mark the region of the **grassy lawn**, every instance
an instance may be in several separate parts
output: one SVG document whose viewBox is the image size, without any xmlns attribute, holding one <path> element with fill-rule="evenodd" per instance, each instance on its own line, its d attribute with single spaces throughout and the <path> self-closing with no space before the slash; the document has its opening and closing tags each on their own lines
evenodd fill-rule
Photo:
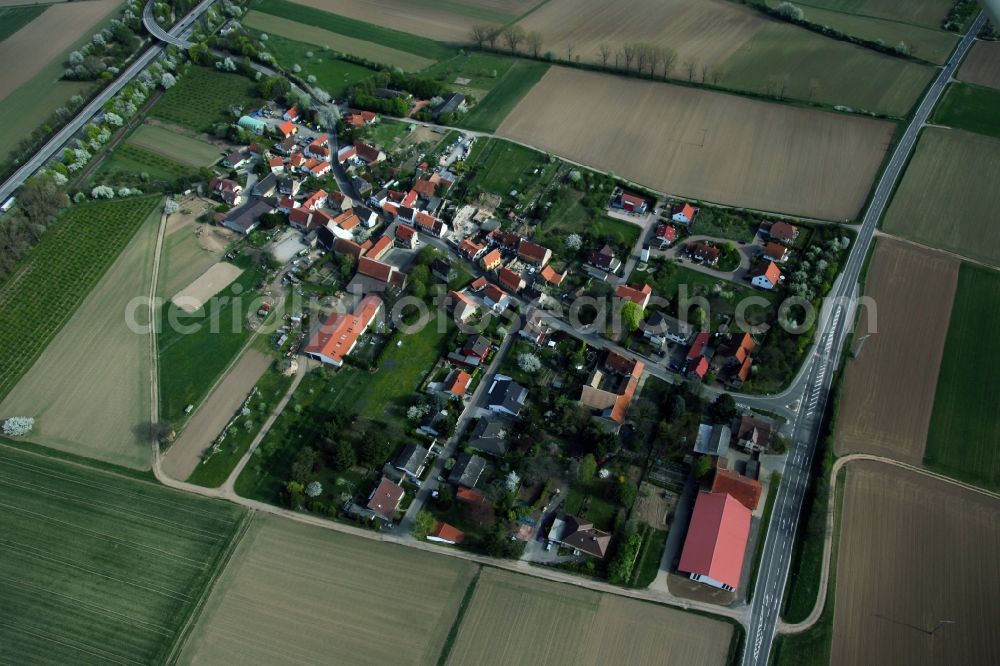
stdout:
<svg viewBox="0 0 1000 666">
<path fill-rule="evenodd" d="M 885 231 L 933 247 L 949 251 L 994 266 L 1000 266 L 1000 234 L 994 233 L 997 211 L 1000 207 L 1000 188 L 996 188 L 996 175 L 1000 169 L 1000 140 L 969 132 L 931 127 L 923 130 L 904 176 L 893 197 L 883 222 Z"/>
<path fill-rule="evenodd" d="M 0 661 L 7 663 L 163 663 L 219 570 L 233 541 L 242 527 L 245 511 L 229 503 L 207 500 L 103 467 L 91 467 L 0 445 L 0 500 L 5 508 L 0 519 L 4 555 L 0 560 L 0 590 L 4 609 L 0 632 Z"/>
<path fill-rule="evenodd" d="M 585 519 L 593 523 L 596 528 L 609 532 L 613 531 L 615 516 L 620 506 L 605 499 L 608 482 L 597 480 L 587 482 L 577 482 L 572 485 L 567 495 L 562 508 L 565 513 Z"/>
<path fill-rule="evenodd" d="M 256 386 L 256 392 L 248 403 L 249 414 L 239 415 L 229 430 L 220 446 L 220 450 L 199 465 L 187 480 L 187 482 L 207 487 L 218 487 L 226 480 L 235 466 L 245 453 L 275 406 L 286 392 L 292 381 L 292 377 L 286 376 L 272 367 L 261 377 Z"/>
<path fill-rule="evenodd" d="M 755 239 L 759 225 L 758 221 L 750 217 L 743 217 L 742 215 L 726 209 L 703 207 L 699 212 L 696 224 L 692 230 L 693 235 L 706 235 L 716 238 L 732 240 L 742 243 L 750 243 Z"/>
<path fill-rule="evenodd" d="M 457 124 L 461 127 L 474 130 L 492 132 L 499 127 L 507 116 L 548 70 L 549 64 L 519 60 L 514 63 L 499 79 L 486 96 L 478 101 L 471 111 L 461 117 Z"/>
<path fill-rule="evenodd" d="M 254 10 L 325 30 L 410 53 L 437 61 L 449 58 L 457 51 L 436 41 L 362 21 L 340 16 L 285 0 L 254 0 L 250 6 Z M 378 19 L 374 14 L 372 19 Z"/>
<path fill-rule="evenodd" d="M 948 87 L 943 98 L 935 109 L 932 118 L 932 122 L 1000 138 L 1000 90 L 964 83 L 952 83 Z"/>
<path fill-rule="evenodd" d="M 473 151 L 467 162 L 467 168 L 471 168 L 475 171 L 468 185 L 469 191 L 480 191 L 494 193 L 509 197 L 512 190 L 522 194 L 540 189 L 554 176 L 558 162 L 543 153 L 512 143 L 497 139 L 480 139 L 473 145 Z"/>
<path fill-rule="evenodd" d="M 381 118 L 377 124 L 366 126 L 362 131 L 365 138 L 371 142 L 380 146 L 388 152 L 398 143 L 410 133 L 409 124 L 405 122 Z"/>
<path fill-rule="evenodd" d="M 169 302 L 164 304 L 160 316 L 160 332 L 158 336 L 160 395 L 160 415 L 162 420 L 176 424 L 185 420 L 185 407 L 199 403 L 252 334 L 245 324 L 247 315 L 257 307 L 252 292 L 263 275 L 257 270 L 247 269 L 236 281 L 205 304 L 201 312 L 188 315 Z M 193 332 L 181 332 L 182 327 L 195 327 Z M 170 319 L 174 317 L 181 326 L 171 326 Z"/>
<path fill-rule="evenodd" d="M 161 200 L 158 195 L 82 204 L 69 207 L 42 237 L 40 242 L 30 251 L 18 270 L 0 289 L 0 311 L 4 312 L 0 330 L 0 399 L 7 394 L 43 351 L 48 343 L 63 326 Z"/>
<path fill-rule="evenodd" d="M 660 570 L 660 564 L 665 546 L 668 532 L 664 530 L 659 530 L 646 526 L 646 533 L 634 571 L 631 587 L 646 588 L 654 581 Z"/>
<path fill-rule="evenodd" d="M 177 83 L 162 96 L 151 109 L 151 116 L 197 131 L 210 131 L 214 124 L 235 120 L 229 114 L 229 107 L 233 105 L 242 106 L 247 112 L 253 108 L 255 99 L 255 84 L 248 78 L 238 74 L 224 72 L 192 65 L 178 79 Z"/>
<path fill-rule="evenodd" d="M 583 205 L 583 193 L 575 189 L 561 186 L 554 196 L 552 206 L 542 223 L 537 228 L 534 240 L 542 245 L 550 248 L 558 255 L 563 252 L 565 237 L 575 233 L 585 237 L 588 246 L 610 242 L 621 256 L 631 252 L 642 230 L 636 225 L 601 214 L 596 216 L 592 211 Z"/>
<path fill-rule="evenodd" d="M 286 69 L 292 69 L 295 64 L 302 68 L 302 76 L 312 75 L 316 77 L 316 84 L 336 98 L 342 96 L 347 88 L 374 75 L 374 70 L 336 58 L 332 52 L 307 43 L 269 33 L 266 48 L 276 59 L 279 64 Z M 305 54 L 312 53 L 311 57 Z"/>
<path fill-rule="evenodd" d="M 29 23 L 47 9 L 48 5 L 26 5 L 20 6 L 0 7 L 0 41 L 4 40 L 16 32 Z"/>
<path fill-rule="evenodd" d="M 898 117 L 906 116 L 934 74 L 934 70 L 929 66 L 878 53 L 869 49 L 828 38 L 785 23 L 773 22 L 767 24 L 724 63 L 721 84 L 742 90 L 765 93 L 775 81 L 784 81 L 785 97 L 802 100 L 811 100 L 831 105 L 843 105 Z M 857 72 L 865 72 L 865 76 L 859 77 Z"/>
<path fill-rule="evenodd" d="M 927 467 L 944 474 L 995 490 L 1000 489 L 1000 409 L 1000 357 L 984 345 L 1000 326 L 1000 275 L 993 271 L 969 264 L 962 264 L 946 344 L 946 350 L 939 375 L 924 461 Z"/>
<path fill-rule="evenodd" d="M 178 163 L 163 156 L 126 142 L 120 145 L 108 155 L 91 177 L 91 184 L 102 184 L 108 179 L 114 179 L 120 176 L 130 176 L 136 174 L 146 173 L 152 182 L 172 182 L 181 177 L 191 174 L 196 169 Z"/>
<path fill-rule="evenodd" d="M 168 159 L 190 167 L 207 167 L 219 160 L 223 151 L 217 146 L 179 132 L 172 128 L 143 124 L 138 127 L 127 139 L 127 143 L 137 147 L 162 156 Z"/>
</svg>

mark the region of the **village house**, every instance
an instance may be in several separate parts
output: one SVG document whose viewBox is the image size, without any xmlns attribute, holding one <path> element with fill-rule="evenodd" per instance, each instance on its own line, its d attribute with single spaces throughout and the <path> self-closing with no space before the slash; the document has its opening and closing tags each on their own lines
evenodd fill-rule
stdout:
<svg viewBox="0 0 1000 666">
<path fill-rule="evenodd" d="M 352 146 L 345 146 L 340 148 L 337 153 L 337 160 L 339 164 L 351 163 L 353 164 L 360 161 L 357 155 L 357 150 L 355 146 L 351 145 Z"/>
<path fill-rule="evenodd" d="M 310 157 L 324 161 L 329 161 L 330 156 L 329 143 L 329 136 L 324 133 L 316 136 L 309 145 L 305 148 L 305 154 Z"/>
<path fill-rule="evenodd" d="M 702 241 L 700 242 L 690 243 L 686 248 L 686 252 L 692 259 L 701 263 L 707 266 L 715 266 L 721 254 L 721 249 L 711 244 Z"/>
<path fill-rule="evenodd" d="M 431 275 L 443 282 L 447 283 L 457 278 L 458 273 L 451 262 L 450 256 L 443 256 L 434 259 L 430 267 Z"/>
<path fill-rule="evenodd" d="M 686 358 L 687 364 L 684 372 L 689 375 L 693 374 L 703 380 L 709 370 L 708 349 L 707 345 L 710 339 L 710 334 L 704 330 L 696 334 L 688 351 Z"/>
<path fill-rule="evenodd" d="M 473 335 L 468 338 L 462 347 L 448 355 L 448 360 L 454 363 L 463 365 L 474 368 L 479 366 L 487 359 L 491 346 L 489 339 L 481 335 Z"/>
<path fill-rule="evenodd" d="M 736 425 L 736 445 L 751 453 L 767 450 L 772 434 L 772 427 L 769 422 L 746 415 L 742 415 Z"/>
<path fill-rule="evenodd" d="M 567 274 L 567 270 L 560 274 L 557 272 L 550 266 L 545 266 L 540 272 L 539 274 L 542 280 L 548 284 L 553 286 L 557 286 L 561 285 Z"/>
<path fill-rule="evenodd" d="M 420 211 L 415 214 L 415 225 L 420 231 L 441 239 L 447 233 L 448 227 L 442 221 L 427 213 Z"/>
<path fill-rule="evenodd" d="M 269 197 L 274 196 L 277 192 L 278 177 L 273 174 L 268 174 L 257 181 L 252 190 L 252 195 L 256 197 Z"/>
<path fill-rule="evenodd" d="M 248 165 L 253 157 L 247 149 L 242 149 L 229 153 L 224 157 L 222 162 L 223 166 L 232 169 L 240 169 Z"/>
<path fill-rule="evenodd" d="M 271 173 L 275 175 L 283 174 L 285 170 L 285 164 L 283 159 L 278 156 L 274 156 L 269 159 L 268 163 Z"/>
<path fill-rule="evenodd" d="M 278 192 L 283 195 L 290 197 L 295 197 L 298 193 L 301 186 L 301 181 L 289 176 L 288 176 L 278 178 Z"/>
<path fill-rule="evenodd" d="M 499 458 L 506 456 L 509 447 L 508 438 L 511 428 L 511 424 L 501 418 L 481 418 L 471 432 L 468 443 L 470 447 L 480 452 Z"/>
<path fill-rule="evenodd" d="M 623 301 L 629 301 L 634 303 L 644 310 L 647 307 L 652 294 L 652 289 L 649 284 L 645 284 L 640 288 L 631 287 L 621 283 L 616 289 L 615 296 Z"/>
<path fill-rule="evenodd" d="M 525 324 L 519 331 L 520 336 L 527 339 L 537 346 L 544 344 L 551 331 L 550 327 L 545 322 L 545 316 L 541 310 L 533 308 L 527 316 Z"/>
<path fill-rule="evenodd" d="M 412 227 L 400 224 L 395 227 L 394 231 L 396 246 L 411 250 L 416 247 L 417 241 L 417 231 Z"/>
<path fill-rule="evenodd" d="M 525 262 L 538 267 L 545 267 L 551 259 L 552 254 L 551 250 L 530 241 L 522 239 L 518 246 L 518 257 Z"/>
<path fill-rule="evenodd" d="M 464 532 L 445 522 L 440 522 L 435 526 L 434 530 L 427 535 L 427 540 L 450 545 L 456 545 L 462 543 L 465 537 Z"/>
<path fill-rule="evenodd" d="M 231 206 L 238 206 L 243 200 L 243 187 L 236 181 L 226 178 L 213 177 L 209 182 L 209 188 L 225 202 Z"/>
<path fill-rule="evenodd" d="M 355 206 L 352 198 L 339 191 L 328 195 L 326 206 L 338 212 L 343 212 L 351 209 Z"/>
<path fill-rule="evenodd" d="M 783 221 L 778 221 L 773 223 L 767 233 L 771 239 L 780 243 L 791 243 L 799 236 L 799 229 L 793 225 Z"/>
<path fill-rule="evenodd" d="M 496 374 L 492 380 L 487 395 L 487 407 L 490 411 L 514 417 L 518 417 L 527 400 L 528 389 L 513 381 L 513 379 L 504 375 Z"/>
<path fill-rule="evenodd" d="M 413 444 L 408 444 L 401 451 L 393 463 L 393 467 L 415 483 L 419 483 L 420 477 L 424 471 L 429 454 L 429 449 Z"/>
<path fill-rule="evenodd" d="M 446 114 L 460 113 L 466 111 L 466 99 L 464 95 L 460 93 L 450 93 L 433 111 L 433 116 L 435 120 Z"/>
<path fill-rule="evenodd" d="M 294 137 L 289 137 L 279 142 L 275 143 L 272 149 L 275 152 L 282 155 L 288 156 L 300 149 L 299 146 Z"/>
<path fill-rule="evenodd" d="M 577 554 L 582 553 L 602 560 L 607 554 L 611 539 L 611 535 L 606 532 L 596 529 L 593 524 L 576 517 L 563 515 L 555 519 L 548 535 L 549 541 L 563 545 L 573 550 Z"/>
<path fill-rule="evenodd" d="M 640 325 L 644 337 L 654 345 L 663 348 L 668 341 L 677 344 L 687 344 L 694 332 L 694 326 L 687 322 L 683 322 L 675 317 L 663 314 L 662 312 L 656 311 L 651 314 L 647 320 Z"/>
<path fill-rule="evenodd" d="M 731 430 L 728 425 L 722 424 L 709 424 L 703 423 L 699 425 L 694 451 L 699 454 L 712 456 L 716 457 L 725 456 L 729 449 L 731 441 Z"/>
<path fill-rule="evenodd" d="M 501 267 L 497 272 L 497 279 L 501 286 L 511 292 L 516 293 L 525 287 L 526 283 L 520 274 L 506 267 Z"/>
<path fill-rule="evenodd" d="M 753 512 L 757 507 L 762 493 L 762 485 L 758 480 L 750 478 L 728 469 L 717 469 L 711 488 L 711 493 L 722 493 L 730 495 L 748 509 Z"/>
<path fill-rule="evenodd" d="M 338 237 L 334 235 L 326 227 L 319 230 L 320 243 L 325 247 L 329 247 L 335 254 L 344 254 L 359 260 L 364 253 L 362 246 L 353 240 Z"/>
<path fill-rule="evenodd" d="M 607 272 L 615 273 L 621 268 L 621 262 L 616 257 L 613 249 L 609 244 L 605 244 L 598 250 L 590 253 L 588 259 L 588 263 Z"/>
<path fill-rule="evenodd" d="M 471 261 L 477 261 L 483 254 L 486 250 L 485 246 L 481 245 L 466 237 L 459 245 L 459 253 Z"/>
<path fill-rule="evenodd" d="M 463 452 L 458 455 L 455 464 L 448 477 L 449 483 L 461 487 L 470 488 L 475 488 L 486 466 L 486 460 L 478 455 Z"/>
<path fill-rule="evenodd" d="M 456 321 L 466 322 L 474 316 L 478 310 L 478 308 L 473 300 L 461 292 L 455 291 L 451 291 L 449 295 L 451 305 Z"/>
<path fill-rule="evenodd" d="M 296 122 L 299 120 L 300 116 L 299 112 L 296 106 L 292 106 L 283 113 L 282 119 L 286 121 Z"/>
<path fill-rule="evenodd" d="M 451 397 L 456 399 L 460 399 L 464 398 L 472 380 L 472 376 L 467 372 L 460 370 L 453 370 L 445 380 L 442 390 Z"/>
<path fill-rule="evenodd" d="M 635 194 L 625 192 L 619 188 L 616 188 L 612 196 L 611 205 L 614 208 L 621 209 L 627 212 L 642 215 L 646 213 L 648 209 L 648 203 L 644 198 Z"/>
<path fill-rule="evenodd" d="M 271 199 L 256 199 L 226 213 L 220 223 L 224 227 L 241 234 L 246 235 L 250 233 L 259 226 L 260 219 L 263 215 L 273 212 L 275 200 Z"/>
<path fill-rule="evenodd" d="M 298 127 L 290 120 L 284 122 L 276 127 L 277 133 L 283 138 L 287 138 L 293 136 L 298 132 Z"/>
<path fill-rule="evenodd" d="M 750 355 L 756 348 L 756 343 L 749 333 L 734 333 L 722 344 L 717 349 L 713 362 L 717 372 L 724 373 L 729 379 L 735 383 L 741 384 L 749 379 L 752 362 Z"/>
<path fill-rule="evenodd" d="M 684 204 L 675 208 L 670 218 L 675 222 L 691 226 L 699 210 L 686 201 Z"/>
<path fill-rule="evenodd" d="M 484 270 L 489 271 L 497 269 L 502 264 L 502 255 L 498 249 L 494 249 L 481 258 L 480 264 Z"/>
<path fill-rule="evenodd" d="M 377 114 L 371 111 L 364 110 L 360 111 L 352 109 L 348 114 L 343 117 L 343 120 L 346 125 L 353 127 L 362 127 L 366 125 L 374 124 L 378 118 Z"/>
<path fill-rule="evenodd" d="M 388 235 L 383 235 L 378 239 L 366 253 L 365 256 L 366 256 L 379 261 L 393 245 L 393 238 Z"/>
<path fill-rule="evenodd" d="M 697 497 L 678 566 L 678 570 L 689 574 L 691 580 L 728 591 L 734 591 L 739 585 L 751 523 L 751 511 L 727 493 L 699 492 Z"/>
<path fill-rule="evenodd" d="M 398 509 L 404 495 L 404 489 L 384 476 L 369 497 L 367 508 L 377 517 L 388 522 L 392 521 Z"/>
<path fill-rule="evenodd" d="M 661 224 L 657 227 L 655 236 L 661 250 L 668 247 L 674 243 L 678 236 L 676 227 L 669 224 Z"/>
<path fill-rule="evenodd" d="M 778 286 L 784 278 L 777 264 L 772 261 L 766 261 L 755 266 L 749 273 L 750 280 L 752 285 L 758 288 L 766 290 L 771 290 Z"/>
<path fill-rule="evenodd" d="M 407 276 L 394 266 L 363 256 L 358 262 L 358 269 L 353 283 L 358 284 L 364 293 L 377 292 L 384 292 L 389 290 L 400 291 L 405 288 Z"/>
<path fill-rule="evenodd" d="M 763 255 L 766 260 L 772 261 L 778 263 L 784 263 L 789 255 L 789 250 L 786 246 L 776 242 L 768 242 L 764 247 Z"/>
<path fill-rule="evenodd" d="M 380 149 L 365 142 L 359 141 L 355 141 L 354 146 L 358 158 L 367 164 L 374 164 L 385 160 L 386 154 Z"/>
<path fill-rule="evenodd" d="M 344 357 L 351 353 L 360 337 L 374 321 L 383 308 L 383 301 L 377 295 L 368 295 L 361 300 L 355 308 L 353 314 L 334 313 L 318 329 L 313 335 L 303 351 L 304 354 L 321 362 L 336 367 L 342 367 Z"/>
<path fill-rule="evenodd" d="M 511 298 L 509 294 L 493 284 L 488 284 L 483 291 L 483 295 L 484 303 L 492 310 L 496 313 L 500 313 L 506 310 L 511 305 Z"/>
<path fill-rule="evenodd" d="M 579 401 L 582 405 L 592 410 L 599 417 L 619 426 L 624 423 L 627 412 L 644 371 L 644 363 L 640 360 L 628 357 L 608 349 L 605 355 L 603 363 L 593 371 L 581 390 Z"/>
</svg>

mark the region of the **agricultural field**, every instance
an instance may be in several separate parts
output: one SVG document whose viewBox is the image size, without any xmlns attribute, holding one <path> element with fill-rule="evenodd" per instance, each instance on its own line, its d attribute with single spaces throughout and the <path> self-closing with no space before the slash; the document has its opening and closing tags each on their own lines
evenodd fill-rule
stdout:
<svg viewBox="0 0 1000 666">
<path fill-rule="evenodd" d="M 260 301 L 253 291 L 263 276 L 257 269 L 247 269 L 233 284 L 208 301 L 201 312 L 190 314 L 168 303 L 164 304 L 159 320 L 161 324 L 158 339 L 161 419 L 178 426 L 186 419 L 185 410 L 188 405 L 198 405 L 218 378 L 248 341 L 253 333 L 247 327 L 247 316 L 258 309 Z M 178 322 L 180 326 L 172 325 L 172 320 Z"/>
<path fill-rule="evenodd" d="M 268 35 L 267 47 L 286 68 L 296 64 L 308 67 L 303 54 L 312 45 L 313 52 L 319 50 L 320 57 L 329 62 L 333 60 L 333 52 L 347 53 L 364 59 L 409 71 L 416 71 L 431 65 L 435 61 L 419 55 L 373 42 L 359 39 L 308 24 L 253 10 L 248 12 L 243 22 L 245 26 Z M 321 73 L 312 72 L 319 78 Z"/>
<path fill-rule="evenodd" d="M 894 132 L 891 123 L 773 104 L 707 91 L 553 67 L 500 126 L 499 134 L 583 164 L 588 164 L 657 190 L 706 201 L 831 220 L 851 220 L 858 216 Z M 623 135 L 619 127 L 648 128 Z"/>
<path fill-rule="evenodd" d="M 47 5 L 32 5 L 4 6 L 0 5 L 0 42 L 8 38 L 36 18 L 47 9 Z"/>
<path fill-rule="evenodd" d="M 960 271 L 946 344 L 947 352 L 941 365 L 924 461 L 927 467 L 944 474 L 995 490 L 1000 490 L 1000 411 L 996 408 L 1000 401 L 1000 356 L 991 352 L 982 342 L 991 340 L 1000 325 L 1000 274 L 992 270 L 964 263 Z"/>
<path fill-rule="evenodd" d="M 464 128 L 480 131 L 494 132 L 522 99 L 542 78 L 549 68 L 549 64 L 526 61 L 516 61 L 505 73 L 485 97 L 479 99 L 478 103 L 467 113 L 459 118 L 457 125 Z"/>
<path fill-rule="evenodd" d="M 916 3 L 907 3 L 907 16 L 902 20 L 883 18 L 862 13 L 852 13 L 836 9 L 827 9 L 811 4 L 796 3 L 804 12 L 806 21 L 831 28 L 847 35 L 874 42 L 880 41 L 890 47 L 894 47 L 901 43 L 905 44 L 910 54 L 917 58 L 940 64 L 945 63 L 959 38 L 956 34 L 945 31 L 938 27 L 950 8 L 950 1 L 937 21 L 930 26 L 915 25 L 908 13 Z M 780 0 L 768 0 L 771 6 L 780 5 Z M 823 5 L 822 0 L 818 0 L 815 5 Z"/>
<path fill-rule="evenodd" d="M 471 28 L 478 24 L 502 25 L 513 21 L 536 5 L 541 0 L 419 0 L 415 2 L 406 0 L 296 0 L 296 3 L 360 21 L 372 21 L 391 29 L 410 33 L 442 42 L 463 43 L 467 41 Z"/>
<path fill-rule="evenodd" d="M 869 325 L 874 330 L 847 362 L 836 436 L 837 455 L 859 452 L 881 455 L 916 465 L 922 463 L 941 361 L 961 263 L 956 259 L 896 240 L 880 238 L 866 280 L 865 294 L 874 300 L 876 310 L 863 309 L 854 336 L 856 350 L 860 336 L 868 335 Z"/>
<path fill-rule="evenodd" d="M 255 85 L 250 79 L 239 74 L 222 72 L 198 66 L 191 66 L 178 77 L 177 83 L 163 94 L 150 111 L 150 116 L 173 123 L 199 132 L 210 131 L 214 124 L 235 120 L 228 112 L 231 105 L 243 106 L 245 111 L 253 108 L 255 97 Z"/>
<path fill-rule="evenodd" d="M 665 607 L 489 568 L 483 568 L 471 602 L 464 615 L 446 664 L 593 664 L 624 663 L 636 665 L 674 663 L 725 664 L 728 660 L 733 631 L 729 624 Z"/>
<path fill-rule="evenodd" d="M 275 517 L 259 515 L 227 566 L 180 654 L 178 662 L 192 664 L 243 663 L 294 664 L 310 663 L 393 664 L 433 664 L 437 660 L 475 569 L 471 563 L 409 548 L 368 540 Z"/>
<path fill-rule="evenodd" d="M 934 110 L 931 121 L 934 123 L 1000 138 L 1000 89 L 996 89 L 961 83 L 952 83 L 948 87 L 943 97 Z"/>
<path fill-rule="evenodd" d="M 455 55 L 455 49 L 435 40 L 420 35 L 418 31 L 420 21 L 400 20 L 401 16 L 416 11 L 426 17 L 426 7 L 398 13 L 374 10 L 376 3 L 356 3 L 360 9 L 359 16 L 352 17 L 341 13 L 331 13 L 330 9 L 342 10 L 346 7 L 338 0 L 333 3 L 321 0 L 305 3 L 293 2 L 289 0 L 252 0 L 250 9 L 285 19 L 290 21 L 346 36 L 363 42 L 367 42 L 412 54 L 435 61 L 442 60 Z M 284 36 L 305 41 L 310 40 L 291 34 Z"/>
<path fill-rule="evenodd" d="M 84 456 L 137 469 L 150 469 L 149 439 L 144 428 L 150 422 L 149 359 L 148 332 L 131 329 L 126 320 L 130 300 L 148 295 L 152 261 L 161 213 L 155 208 L 145 219 L 132 239 L 33 366 L 0 404 L 0 416 L 23 415 L 36 418 L 36 427 L 28 438 L 35 443 Z M 135 315 L 137 325 L 148 326 L 148 309 L 142 308 Z"/>
<path fill-rule="evenodd" d="M 291 70 L 296 64 L 301 67 L 303 76 L 315 75 L 316 85 L 337 98 L 343 97 L 347 88 L 372 76 L 376 71 L 338 58 L 326 48 L 319 49 L 313 44 L 284 38 L 271 32 L 266 43 L 266 48 L 286 70 Z M 274 17 L 261 16 L 267 17 L 267 23 L 272 24 Z"/>
<path fill-rule="evenodd" d="M 816 7 L 862 16 L 882 18 L 937 29 L 945 18 L 954 3 L 952 0 L 915 0 L 902 4 L 895 0 L 807 0 L 795 3 L 804 8 L 808 16 L 809 8 Z"/>
<path fill-rule="evenodd" d="M 1000 583 L 1000 568 L 990 565 L 1000 559 L 1000 524 L 996 520 L 1000 501 L 912 472 L 874 463 L 852 463 L 847 474 L 839 544 L 831 664 L 918 663 L 953 664 L 984 664 L 1000 662 L 1000 647 L 994 632 L 995 618 L 1000 616 L 1000 597 L 994 593 Z"/>
<path fill-rule="evenodd" d="M 199 466 L 202 455 L 222 432 L 226 425 L 237 413 L 254 386 L 272 363 L 271 358 L 254 349 L 248 349 L 194 413 L 187 424 L 162 461 L 163 471 L 172 478 L 185 481 Z"/>
<path fill-rule="evenodd" d="M 163 156 L 175 162 L 192 167 L 207 167 L 218 161 L 222 154 L 222 150 L 217 146 L 186 135 L 169 128 L 156 125 L 142 124 L 126 139 L 126 143 Z"/>
<path fill-rule="evenodd" d="M 69 319 L 159 203 L 160 196 L 148 196 L 75 205 L 66 210 L 42 237 L 17 273 L 0 288 L 0 309 L 4 314 L 0 329 L 0 397 L 6 396 Z"/>
<path fill-rule="evenodd" d="M 70 663 L 165 664 L 188 619 L 222 565 L 228 549 L 241 530 L 245 512 L 239 507 L 167 489 L 150 481 L 23 451 L 0 443 L 0 526 L 4 555 L 0 560 L 0 590 L 4 609 L 0 632 L 0 661 L 7 664 Z"/>
<path fill-rule="evenodd" d="M 189 313 L 197 312 L 216 295 L 235 281 L 241 274 L 243 269 L 233 264 L 226 262 L 220 262 L 213 265 L 201 275 L 171 297 L 171 301 L 181 309 Z"/>
<path fill-rule="evenodd" d="M 962 81 L 994 88 L 1000 88 L 1000 42 L 976 41 L 959 70 L 957 78 Z"/>
<path fill-rule="evenodd" d="M 839 105 L 896 117 L 905 117 L 936 73 L 932 67 L 836 40 L 788 24 L 775 22 L 768 24 L 721 65 L 721 84 L 735 89 L 766 94 L 831 105 Z M 858 72 L 866 72 L 862 78 Z"/>
<path fill-rule="evenodd" d="M 0 100 L 41 73 L 46 65 L 59 58 L 59 73 L 62 74 L 63 66 L 60 56 L 84 37 L 88 38 L 97 26 L 121 5 L 121 0 L 90 0 L 86 2 L 61 3 L 49 6 L 43 13 L 22 28 L 0 42 L 0 60 L 4 65 L 0 70 Z M 43 119 L 49 114 L 41 114 Z"/>
<path fill-rule="evenodd" d="M 161 252 L 160 271 L 157 286 L 157 296 L 168 299 L 191 283 L 221 259 L 235 234 L 223 228 L 196 222 L 198 216 L 216 205 L 216 201 L 191 197 L 178 200 L 182 210 L 171 215 L 168 220 Z"/>
<path fill-rule="evenodd" d="M 114 183 L 116 178 L 144 173 L 148 175 L 151 182 L 171 183 L 180 178 L 191 175 L 193 168 L 174 161 L 161 155 L 128 143 L 123 143 L 110 152 L 90 178 L 91 185 L 102 184 L 109 181 Z"/>
<path fill-rule="evenodd" d="M 1000 202 L 1000 188 L 996 187 L 995 176 L 1000 170 L 1000 140 L 958 130 L 926 128 L 922 133 L 903 178 L 896 191 L 883 221 L 883 228 L 887 232 L 994 266 L 1000 266 L 1000 235 L 991 232 Z"/>
</svg>

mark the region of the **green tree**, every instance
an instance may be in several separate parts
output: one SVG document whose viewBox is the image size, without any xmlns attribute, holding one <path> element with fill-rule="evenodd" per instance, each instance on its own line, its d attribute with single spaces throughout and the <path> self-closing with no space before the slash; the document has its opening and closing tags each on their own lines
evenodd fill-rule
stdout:
<svg viewBox="0 0 1000 666">
<path fill-rule="evenodd" d="M 711 471 L 714 465 L 714 458 L 703 454 L 697 461 L 695 465 L 695 474 L 697 479 L 705 479 Z"/>
<path fill-rule="evenodd" d="M 712 406 L 712 414 L 717 421 L 725 423 L 731 421 L 738 413 L 736 402 L 730 394 L 722 392 L 714 402 Z"/>
<path fill-rule="evenodd" d="M 580 461 L 578 469 L 578 479 L 582 481 L 587 481 L 591 480 L 595 477 L 597 470 L 597 463 L 593 454 L 586 454 Z"/>
<path fill-rule="evenodd" d="M 356 454 L 354 448 L 349 442 L 342 440 L 338 440 L 333 446 L 331 457 L 331 466 L 338 471 L 344 471 L 350 468 L 356 464 Z"/>
<path fill-rule="evenodd" d="M 411 533 L 416 539 L 421 540 L 426 539 L 427 535 L 436 527 L 437 521 L 433 515 L 429 511 L 423 510 L 418 513 L 411 529 Z"/>
<path fill-rule="evenodd" d="M 302 484 L 309 480 L 319 460 L 319 455 L 317 451 L 310 446 L 306 446 L 298 451 L 292 463 L 290 470 L 290 475 L 292 480 Z"/>
<path fill-rule="evenodd" d="M 643 310 L 639 305 L 631 301 L 627 301 L 622 308 L 622 320 L 624 325 L 629 332 L 635 332 L 639 327 L 643 318 Z"/>
</svg>

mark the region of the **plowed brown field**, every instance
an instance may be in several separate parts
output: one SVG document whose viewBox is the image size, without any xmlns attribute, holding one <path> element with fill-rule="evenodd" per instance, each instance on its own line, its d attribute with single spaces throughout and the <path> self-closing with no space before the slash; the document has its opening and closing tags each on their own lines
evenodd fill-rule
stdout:
<svg viewBox="0 0 1000 666">
<path fill-rule="evenodd" d="M 664 192 L 719 203 L 834 220 L 853 219 L 859 214 L 894 131 L 891 123 L 769 103 L 701 90 L 553 66 L 501 125 L 499 134 L 581 163 L 591 165 Z"/>
<path fill-rule="evenodd" d="M 979 41 L 974 45 L 959 71 L 958 78 L 963 81 L 995 88 L 1000 88 L 1000 42 Z"/>
<path fill-rule="evenodd" d="M 884 664 L 1000 664 L 1000 643 L 997 639 L 996 620 L 1000 615 L 1000 566 L 1000 522 L 996 521 L 1000 501 L 927 477 L 879 463 L 852 463 L 847 473 L 839 549 L 831 659 L 833 665 Z"/>
<path fill-rule="evenodd" d="M 867 332 L 870 322 L 875 332 L 864 341 L 857 358 L 848 361 L 836 439 L 836 448 L 839 455 L 858 452 L 877 454 L 917 465 L 922 463 L 940 365 L 949 324 L 960 263 L 957 259 L 892 239 L 879 238 L 869 271 L 865 294 L 875 300 L 874 309 L 864 308 L 855 335 L 855 342 Z"/>
</svg>

